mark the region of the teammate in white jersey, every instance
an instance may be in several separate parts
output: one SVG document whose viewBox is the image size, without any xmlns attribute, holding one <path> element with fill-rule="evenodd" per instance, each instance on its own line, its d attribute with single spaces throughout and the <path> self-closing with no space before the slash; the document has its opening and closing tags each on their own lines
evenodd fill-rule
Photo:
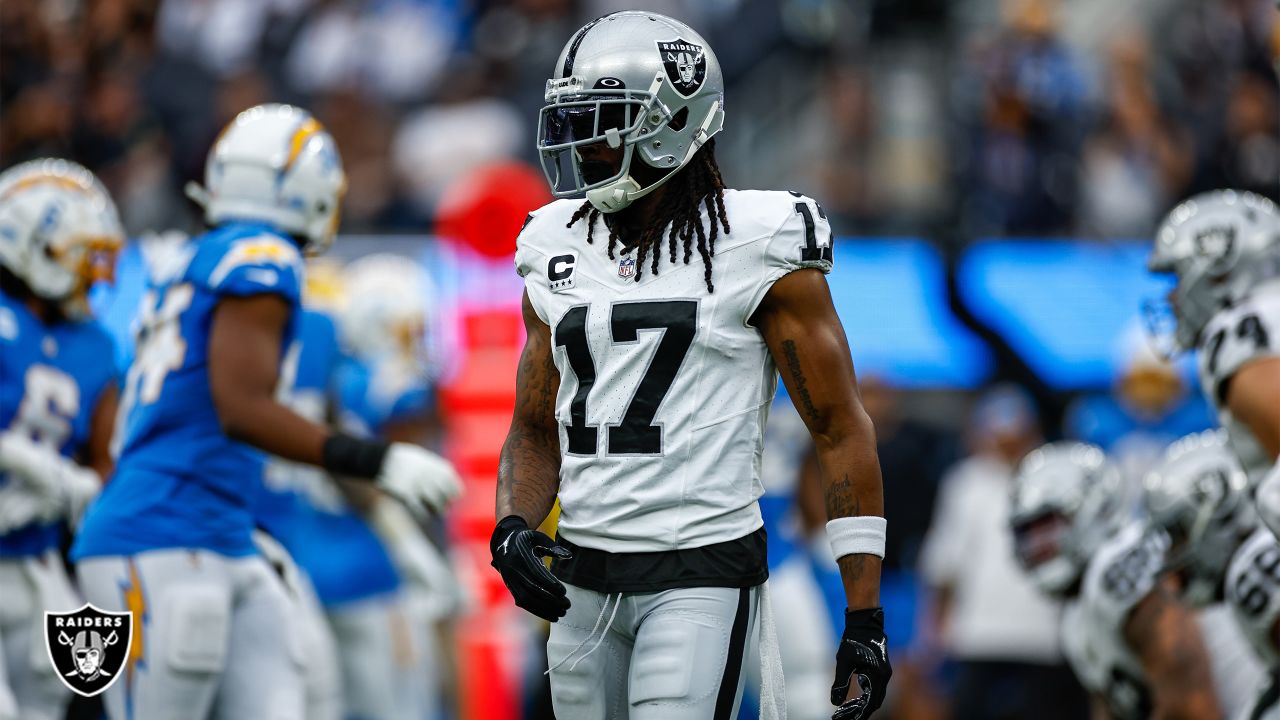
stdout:
<svg viewBox="0 0 1280 720">
<path fill-rule="evenodd" d="M 1170 212 L 1159 229 L 1148 265 L 1151 272 L 1175 275 L 1177 283 L 1169 298 L 1176 323 L 1171 339 L 1172 351 L 1198 350 L 1197 361 L 1202 387 L 1218 411 L 1219 418 L 1256 491 L 1259 516 L 1273 531 L 1280 531 L 1280 470 L 1274 465 L 1280 449 L 1280 345 L 1280 230 L 1280 210 L 1269 200 L 1247 192 L 1224 190 L 1194 196 Z"/>
<path fill-rule="evenodd" d="M 1041 590 L 1065 601 L 1062 619 L 1063 650 L 1078 678 L 1116 720 L 1152 717 L 1206 720 L 1221 717 L 1207 653 L 1194 616 L 1159 584 L 1159 575 L 1168 541 L 1164 534 L 1150 532 L 1129 516 L 1120 472 L 1096 446 L 1072 442 L 1050 444 L 1030 453 L 1020 466 L 1013 490 L 1010 518 L 1018 558 Z"/>
<path fill-rule="evenodd" d="M 877 590 L 884 537 L 881 481 L 871 423 L 861 406 L 847 342 L 823 276 L 831 267 L 831 231 L 817 203 L 796 193 L 725 190 L 715 159 L 712 138 L 723 126 L 723 78 L 705 40 L 683 23 L 649 12 L 621 12 L 602 17 L 576 32 L 558 59 L 540 118 L 538 146 L 554 195 L 563 198 L 533 213 L 519 237 L 515 265 L 525 280 L 524 315 L 528 336 L 519 367 L 516 409 L 499 470 L 492 560 L 520 606 L 553 622 L 548 647 L 553 703 L 560 718 L 706 719 L 734 717 L 741 695 L 745 648 L 767 606 L 765 542 L 759 508 L 762 433 L 779 370 L 819 449 L 834 551 L 844 578 L 849 607 L 831 694 L 839 718 L 867 718 L 882 703 L 890 673 Z M 535 531 L 559 495 L 561 509 L 557 541 Z M 778 687 L 766 681 L 762 697 L 765 716 L 780 712 Z"/>
<path fill-rule="evenodd" d="M 1211 431 L 1186 437 L 1170 447 L 1163 461 L 1147 477 L 1144 483 L 1145 502 L 1153 521 L 1173 539 L 1166 566 L 1177 574 L 1183 600 L 1194 608 L 1225 601 L 1242 634 L 1265 665 L 1274 671 L 1280 664 L 1280 543 L 1273 534 L 1258 524 L 1248 493 L 1246 473 L 1228 446 L 1222 431 Z M 1270 688 L 1238 693 L 1245 705 L 1241 716 L 1252 718 L 1280 718 L 1280 684 L 1273 682 Z M 1249 675 L 1250 662 L 1237 660 L 1231 669 L 1234 675 Z M 1205 634 L 1210 644 L 1216 639 Z"/>
</svg>

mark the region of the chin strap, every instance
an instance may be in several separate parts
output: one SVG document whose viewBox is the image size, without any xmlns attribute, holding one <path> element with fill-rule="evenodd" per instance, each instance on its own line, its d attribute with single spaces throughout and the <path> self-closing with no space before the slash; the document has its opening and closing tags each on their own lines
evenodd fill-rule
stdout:
<svg viewBox="0 0 1280 720">
<path fill-rule="evenodd" d="M 627 207 L 635 200 L 642 197 L 657 186 L 657 184 L 643 190 L 639 185 L 628 173 L 611 184 L 602 187 L 587 191 L 586 197 L 593 207 L 604 213 L 611 213 L 619 211 Z"/>
</svg>

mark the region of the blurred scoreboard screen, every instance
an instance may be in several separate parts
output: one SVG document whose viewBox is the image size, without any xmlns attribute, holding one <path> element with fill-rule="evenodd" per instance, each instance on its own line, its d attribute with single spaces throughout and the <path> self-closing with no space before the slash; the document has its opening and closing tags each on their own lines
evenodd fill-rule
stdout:
<svg viewBox="0 0 1280 720">
<path fill-rule="evenodd" d="M 936 248 L 922 240 L 899 238 L 885 239 L 845 238 L 835 244 L 834 268 L 828 279 L 835 304 L 846 330 L 857 372 L 863 376 L 873 376 L 903 388 L 972 387 L 982 384 L 992 369 L 988 348 L 956 319 L 947 304 L 944 262 Z"/>
</svg>

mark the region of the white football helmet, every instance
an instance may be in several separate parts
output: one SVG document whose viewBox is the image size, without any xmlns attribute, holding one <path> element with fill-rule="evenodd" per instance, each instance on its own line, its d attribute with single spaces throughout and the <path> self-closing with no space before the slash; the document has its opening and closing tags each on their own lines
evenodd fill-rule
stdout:
<svg viewBox="0 0 1280 720">
<path fill-rule="evenodd" d="M 1017 558 L 1037 586 L 1046 593 L 1061 595 L 1080 578 L 1089 560 L 1103 542 L 1120 528 L 1125 516 L 1122 474 L 1099 447 L 1077 442 L 1059 442 L 1046 445 L 1028 454 L 1019 467 L 1012 491 L 1010 517 Z"/>
<path fill-rule="evenodd" d="M 1240 301 L 1260 283 L 1280 276 L 1280 210 L 1269 200 L 1253 193 L 1233 190 L 1219 190 L 1194 196 L 1174 208 L 1165 218 L 1157 232 L 1147 269 L 1154 273 L 1172 273 L 1176 278 L 1176 286 L 1171 296 L 1172 312 L 1161 302 L 1153 302 L 1144 308 L 1149 331 L 1156 336 L 1160 349 L 1170 353 L 1194 349 L 1203 329 L 1216 312 Z M 1170 319 L 1174 327 L 1170 337 Z"/>
<path fill-rule="evenodd" d="M 656 13 L 641 11 L 620 11 L 602 17 L 579 29 L 561 52 L 552 78 L 547 81 L 544 106 L 540 114 L 537 144 L 544 171 L 556 198 L 584 194 L 595 208 L 606 213 L 619 211 L 659 186 L 692 159 L 697 149 L 723 128 L 723 77 L 717 60 L 706 41 L 686 24 Z M 579 147 L 602 142 L 624 151 L 620 169 L 610 177 L 584 177 Z M 641 187 L 631 174 L 631 163 L 637 150 L 642 161 L 656 169 L 671 171 L 648 187 Z"/>
<path fill-rule="evenodd" d="M 1182 596 L 1190 606 L 1202 607 L 1218 600 L 1229 561 L 1239 546 L 1258 526 L 1257 516 L 1249 499 L 1247 475 L 1229 446 L 1225 431 L 1211 430 L 1185 437 L 1170 446 L 1161 462 L 1144 478 L 1144 499 L 1151 522 L 1169 534 L 1171 546 L 1165 569 L 1179 572 L 1183 578 Z"/>
<path fill-rule="evenodd" d="M 333 242 L 339 222 L 341 204 L 346 188 L 346 180 L 337 146 L 331 135 L 307 111 L 289 105 L 264 104 L 243 111 L 224 129 L 211 150 L 206 165 L 204 186 L 188 183 L 187 194 L 204 208 L 206 220 L 211 226 L 235 220 L 264 222 L 305 241 L 304 250 L 311 254 L 323 253 Z"/>
<path fill-rule="evenodd" d="M 342 307 L 338 318 L 342 337 L 349 350 L 358 358 L 367 362 L 394 359 L 406 367 L 413 367 L 425 373 L 427 368 L 426 345 L 429 299 L 432 293 L 431 284 L 424 270 L 413 260 L 399 255 L 380 253 L 359 258 L 346 267 Z"/>
<path fill-rule="evenodd" d="M 41 159 L 20 164 L 0 174 L 0 264 L 25 283 L 34 295 L 57 304 L 66 317 L 79 320 L 89 315 L 88 292 L 95 282 L 113 279 L 116 256 L 123 244 L 125 236 L 114 203 L 105 188 L 89 170 L 75 163 L 59 159 Z"/>
</svg>

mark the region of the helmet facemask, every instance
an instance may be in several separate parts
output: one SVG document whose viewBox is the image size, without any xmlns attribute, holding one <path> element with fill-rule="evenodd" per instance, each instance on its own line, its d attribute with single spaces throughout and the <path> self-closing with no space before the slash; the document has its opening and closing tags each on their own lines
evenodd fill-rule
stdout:
<svg viewBox="0 0 1280 720">
<path fill-rule="evenodd" d="M 48 251 L 52 260 L 62 267 L 70 277 L 70 290 L 58 300 L 63 314 L 72 319 L 84 319 L 91 315 L 88 296 L 91 289 L 97 284 L 103 282 L 114 283 L 116 259 L 124 241 L 118 236 L 106 235 L 79 236 L 68 243 L 49 247 Z"/>
<path fill-rule="evenodd" d="M 1072 531 L 1070 519 L 1057 511 L 1047 511 L 1035 516 L 1016 519 L 1012 524 L 1014 536 L 1015 553 L 1020 564 L 1040 590 L 1049 594 L 1059 595 L 1066 591 L 1080 576 L 1083 567 L 1067 553 L 1067 548 L 1072 544 L 1070 538 Z"/>
<path fill-rule="evenodd" d="M 548 80 L 547 105 L 542 108 L 539 119 L 538 146 L 542 167 L 555 197 L 567 197 L 586 194 L 589 200 L 595 195 L 601 203 L 593 202 L 602 212 L 612 212 L 647 194 L 660 185 L 665 176 L 643 188 L 631 171 L 638 143 L 667 128 L 674 115 L 652 91 L 598 89 L 584 92 L 572 82 Z M 585 160 L 580 151 L 584 146 L 600 144 L 622 153 L 618 169 L 606 175 L 591 166 L 602 162 Z M 610 199 L 622 190 L 626 201 Z"/>
</svg>

